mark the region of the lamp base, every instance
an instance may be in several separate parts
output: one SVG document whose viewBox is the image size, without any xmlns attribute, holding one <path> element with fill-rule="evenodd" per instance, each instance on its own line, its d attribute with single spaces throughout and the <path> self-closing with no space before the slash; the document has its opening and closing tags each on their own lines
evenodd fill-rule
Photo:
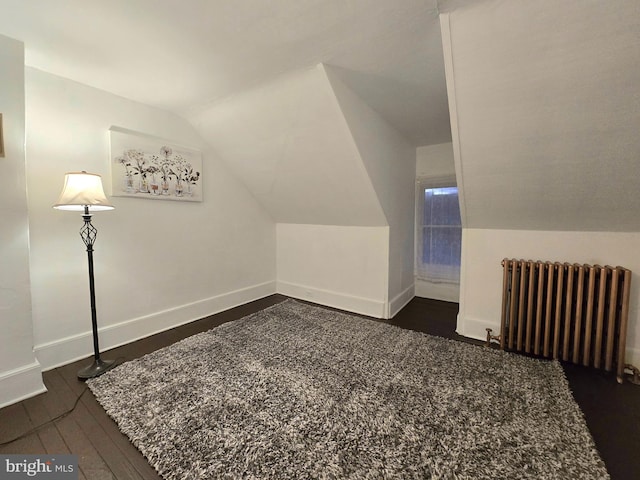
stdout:
<svg viewBox="0 0 640 480">
<path fill-rule="evenodd" d="M 115 360 L 104 360 L 98 359 L 94 360 L 93 364 L 87 367 L 80 370 L 77 375 L 79 379 L 85 380 L 91 378 L 99 376 L 116 366 Z"/>
</svg>

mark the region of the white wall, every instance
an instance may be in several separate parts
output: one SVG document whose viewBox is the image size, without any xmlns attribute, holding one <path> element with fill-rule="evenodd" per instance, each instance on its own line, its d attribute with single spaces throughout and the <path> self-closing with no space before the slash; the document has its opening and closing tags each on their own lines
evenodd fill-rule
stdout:
<svg viewBox="0 0 640 480">
<path fill-rule="evenodd" d="M 413 297 L 413 187 L 415 176 L 415 150 L 404 138 L 333 75 L 330 67 L 318 66 L 289 73 L 250 90 L 210 104 L 189 117 L 204 139 L 209 142 L 270 213 L 279 226 L 278 233 L 278 292 L 310 299 L 308 292 L 315 292 L 313 301 L 379 317 L 391 316 Z M 363 263 L 388 269 L 383 277 L 360 268 Z M 382 292 L 367 287 L 372 281 L 378 286 L 384 283 L 386 290 Z M 388 238 L 383 248 L 379 248 L 381 232 L 387 232 Z M 340 275 L 332 279 L 333 267 L 339 267 Z M 326 247 L 319 248 L 319 242 L 326 242 Z"/>
<path fill-rule="evenodd" d="M 325 70 L 349 130 L 358 149 L 361 161 L 365 168 L 387 220 L 389 227 L 389 311 L 386 316 L 391 317 L 414 297 L 414 255 L 415 157 L 415 149 L 392 127 L 378 114 L 373 110 L 340 79 L 340 75 L 329 66 L 325 66 Z"/>
<path fill-rule="evenodd" d="M 481 229 L 463 229 L 463 241 L 460 307 L 457 332 L 466 336 L 482 339 L 486 338 L 485 328 L 493 328 L 495 333 L 499 333 L 501 315 L 502 259 L 511 258 L 591 264 L 622 266 L 635 272 L 632 279 L 627 348 L 627 359 L 637 366 L 640 366 L 640 312 L 639 307 L 640 285 L 637 274 L 640 270 L 640 233 L 598 232 L 565 232 Z"/>
<path fill-rule="evenodd" d="M 77 232 L 83 223 L 80 215 L 51 209 L 60 192 L 65 171 L 85 170 L 103 175 L 104 188 L 109 194 L 110 176 L 108 128 L 114 125 L 153 135 L 203 150 L 203 203 L 159 201 L 111 196 L 115 211 L 96 213 L 93 222 L 99 231 L 94 254 L 98 320 L 101 327 L 100 341 L 103 350 L 246 302 L 275 292 L 275 224 L 267 213 L 207 147 L 187 121 L 173 114 L 130 101 L 99 90 L 33 69 L 27 68 L 26 79 L 28 204 L 31 233 L 31 267 L 34 335 L 37 355 L 44 367 L 49 368 L 92 353 L 86 252 Z"/>
<path fill-rule="evenodd" d="M 0 357 L 0 407 L 38 393 L 45 391 L 38 363 L 33 352 L 33 338 L 29 264 L 29 231 L 27 213 L 24 142 L 25 138 L 24 48 L 23 43 L 0 35 L 0 112 L 3 116 L 4 158 L 0 157 L 0 220 L 2 224 L 0 231 Z"/>
<path fill-rule="evenodd" d="M 358 313 L 380 318 L 385 316 L 387 297 L 389 234 L 389 227 L 357 227 L 289 224 L 277 224 L 277 252 L 278 292 L 290 296 Z"/>
<path fill-rule="evenodd" d="M 416 150 L 416 176 L 418 179 L 451 177 L 455 179 L 455 171 L 453 147 L 451 142 L 440 144 L 418 147 Z M 448 283 L 435 283 L 415 278 L 415 295 L 419 297 L 428 298 L 452 302 L 459 302 L 460 286 Z M 416 230 L 416 242 L 420 241 Z M 416 202 L 422 200 L 417 197 Z"/>
</svg>

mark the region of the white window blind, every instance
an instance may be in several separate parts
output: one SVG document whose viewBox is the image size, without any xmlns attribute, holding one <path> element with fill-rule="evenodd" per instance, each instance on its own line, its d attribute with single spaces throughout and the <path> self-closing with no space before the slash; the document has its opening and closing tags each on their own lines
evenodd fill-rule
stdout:
<svg viewBox="0 0 640 480">
<path fill-rule="evenodd" d="M 420 279 L 436 283 L 459 283 L 461 242 L 462 231 L 457 189 L 454 178 L 441 178 L 439 179 L 422 179 L 418 182 L 417 201 L 417 227 L 416 276 Z"/>
</svg>

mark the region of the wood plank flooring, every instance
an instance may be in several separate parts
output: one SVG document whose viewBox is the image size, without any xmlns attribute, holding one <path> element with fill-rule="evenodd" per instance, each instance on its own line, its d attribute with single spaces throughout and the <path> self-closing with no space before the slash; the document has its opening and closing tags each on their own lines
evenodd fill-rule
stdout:
<svg viewBox="0 0 640 480">
<path fill-rule="evenodd" d="M 64 413 L 78 403 L 71 413 L 7 445 L 0 446 L 0 453 L 35 454 L 39 453 L 58 454 L 73 453 L 79 455 L 80 479 L 95 480 L 108 479 L 127 480 L 160 478 L 139 452 L 120 431 L 76 375 L 79 369 L 90 362 L 84 360 L 43 373 L 48 392 L 0 410 L 0 444 L 21 435 Z M 575 397 L 582 409 L 597 446 L 614 480 L 640 479 L 640 469 L 636 457 L 640 449 L 640 387 L 629 384 L 618 385 L 612 377 L 592 370 L 570 365 L 563 365 Z M 151 352 L 194 334 L 252 313 L 284 300 L 284 296 L 274 295 L 264 299 L 173 329 L 103 353 L 104 358 L 127 361 Z M 402 327 L 454 339 L 466 341 L 455 334 L 455 328 L 458 304 L 415 298 L 394 319 L 386 322 Z"/>
</svg>

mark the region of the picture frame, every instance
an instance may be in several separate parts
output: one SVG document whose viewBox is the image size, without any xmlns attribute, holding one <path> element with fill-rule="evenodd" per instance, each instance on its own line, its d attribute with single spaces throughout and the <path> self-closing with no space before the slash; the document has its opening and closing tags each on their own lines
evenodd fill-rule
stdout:
<svg viewBox="0 0 640 480">
<path fill-rule="evenodd" d="M 109 128 L 112 196 L 118 196 L 158 200 L 166 200 L 188 202 L 203 202 L 203 193 L 202 155 L 199 150 L 177 144 L 168 140 L 116 126 Z"/>
<path fill-rule="evenodd" d="M 5 157 L 4 145 L 3 128 L 3 116 L 1 112 L 0 115 L 0 157 Z"/>
</svg>

